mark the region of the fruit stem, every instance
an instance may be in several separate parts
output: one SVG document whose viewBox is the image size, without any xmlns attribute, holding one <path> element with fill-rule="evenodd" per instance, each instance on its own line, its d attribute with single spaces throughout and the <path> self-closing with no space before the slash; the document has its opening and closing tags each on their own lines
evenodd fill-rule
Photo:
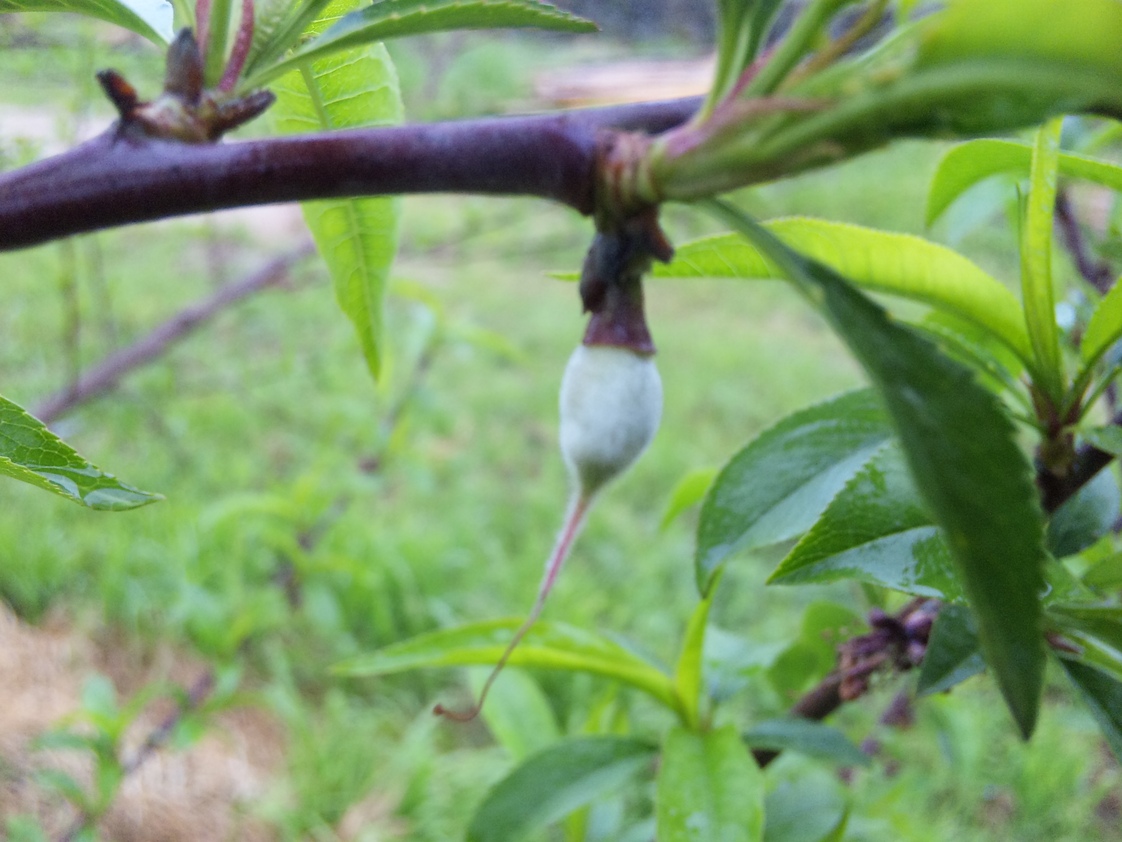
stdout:
<svg viewBox="0 0 1122 842">
<path fill-rule="evenodd" d="M 476 704 L 466 711 L 453 711 L 438 703 L 434 708 L 434 714 L 458 722 L 469 722 L 478 716 L 493 684 L 517 646 L 539 617 L 560 571 L 571 550 L 572 546 L 583 527 L 593 499 L 593 494 L 579 489 L 573 492 L 561 531 L 553 550 L 547 562 L 536 600 L 527 618 L 516 632 L 508 646 L 486 680 Z"/>
</svg>

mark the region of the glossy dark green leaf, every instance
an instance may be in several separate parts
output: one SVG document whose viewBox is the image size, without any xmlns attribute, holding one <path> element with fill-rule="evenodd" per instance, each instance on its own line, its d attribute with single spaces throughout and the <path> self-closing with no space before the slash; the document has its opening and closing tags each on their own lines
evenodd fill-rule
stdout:
<svg viewBox="0 0 1122 842">
<path fill-rule="evenodd" d="M 659 666 L 642 657 L 615 640 L 581 629 L 557 623 L 537 622 L 511 655 L 508 662 L 510 666 L 584 672 L 610 678 L 643 690 L 673 710 L 677 710 L 678 701 L 672 679 Z M 517 619 L 477 623 L 428 633 L 355 658 L 335 668 L 341 674 L 360 676 L 376 676 L 436 667 L 492 665 L 500 658 L 522 621 Z"/>
<path fill-rule="evenodd" d="M 1099 724 L 1112 751 L 1117 759 L 1122 762 L 1122 682 L 1094 668 L 1075 660 L 1061 658 L 1060 663 Z"/>
<path fill-rule="evenodd" d="M 1054 557 L 1061 558 L 1078 553 L 1094 544 L 1097 540 L 1110 531 L 1119 517 L 1122 498 L 1114 472 L 1110 470 L 1103 470 L 1066 502 L 1051 516 L 1046 533 L 1046 546 Z"/>
<path fill-rule="evenodd" d="M 332 277 L 338 303 L 354 327 L 369 369 L 376 378 L 379 373 L 383 354 L 383 304 L 387 281 L 396 250 L 399 201 L 392 197 L 364 197 L 324 200 L 301 203 L 305 219 Z M 277 100 L 270 113 L 281 131 L 290 134 L 389 125 L 402 121 L 403 109 L 396 71 L 386 50 L 380 45 L 370 45 L 304 64 L 274 84 Z"/>
<path fill-rule="evenodd" d="M 705 500 L 700 517 L 695 563 L 698 583 L 703 593 L 709 589 L 714 573 L 731 553 L 790 540 L 807 531 L 846 482 L 891 436 L 891 426 L 879 400 L 870 389 L 848 394 L 791 415 L 750 443 L 722 469 Z"/>
<path fill-rule="evenodd" d="M 259 86 L 272 78 L 310 60 L 320 59 L 342 50 L 371 44 L 393 38 L 450 30 L 511 28 L 528 27 L 567 32 L 589 32 L 598 29 L 594 23 L 539 0 L 380 0 L 344 16 L 319 36 L 298 48 L 293 55 L 271 66 L 254 66 L 247 86 Z"/>
<path fill-rule="evenodd" d="M 830 269 L 793 253 L 771 234 L 729 206 L 710 203 L 719 216 L 751 239 L 820 308 L 863 366 L 885 402 L 916 485 L 943 532 L 978 623 L 984 653 L 1022 733 L 1027 737 L 1034 728 L 1043 684 L 1044 664 L 1040 596 L 1043 586 L 1043 516 L 1028 462 L 1016 442 L 1016 432 L 996 397 L 976 383 L 970 371 L 939 353 L 936 347 L 914 331 L 889 319 L 886 313 Z"/>
<path fill-rule="evenodd" d="M 93 509 L 115 511 L 132 509 L 163 499 L 160 495 L 144 491 L 122 482 L 91 464 L 37 420 L 16 404 L 0 397 L 0 475 L 5 475 L 52 492 L 60 496 Z"/>
<path fill-rule="evenodd" d="M 718 729 L 701 733 L 677 727 L 670 731 L 664 744 L 658 781 L 657 814 L 657 837 L 660 842 L 756 842 L 762 841 L 764 820 L 763 797 L 763 775 L 734 727 L 729 725 Z"/>
<path fill-rule="evenodd" d="M 870 759 L 840 731 L 828 725 L 806 719 L 787 717 L 760 722 L 744 733 L 743 738 L 752 749 L 762 749 L 799 752 L 808 756 L 831 761 L 844 766 L 870 766 Z"/>
<path fill-rule="evenodd" d="M 496 785 L 487 795 L 472 819 L 467 834 L 468 842 L 516 842 L 531 832 L 558 820 L 594 800 L 605 797 L 652 763 L 656 755 L 656 746 L 646 741 L 628 737 L 597 736 L 565 739 L 531 756 Z"/>
<path fill-rule="evenodd" d="M 917 692 L 922 695 L 942 692 L 985 670 L 985 662 L 981 652 L 975 620 L 967 606 L 945 603 L 941 608 L 933 626 L 924 657 L 918 681 Z"/>
<path fill-rule="evenodd" d="M 917 595 L 959 600 L 962 595 L 948 547 L 917 490 L 900 449 L 892 445 L 876 454 L 836 496 L 816 523 L 775 570 L 768 582 L 788 584 L 855 579 Z"/>
<path fill-rule="evenodd" d="M 0 0 L 0 14 L 16 12 L 66 12 L 80 14 L 100 19 L 136 32 L 159 46 L 163 46 L 170 42 L 173 32 L 172 25 L 173 11 L 171 3 L 166 0 Z"/>
</svg>

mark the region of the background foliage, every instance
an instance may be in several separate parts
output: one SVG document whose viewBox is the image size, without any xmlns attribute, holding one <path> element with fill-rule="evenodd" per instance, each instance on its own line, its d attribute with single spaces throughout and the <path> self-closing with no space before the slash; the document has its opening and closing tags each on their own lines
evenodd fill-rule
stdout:
<svg viewBox="0 0 1122 842">
<path fill-rule="evenodd" d="M 734 732 L 671 732 L 676 762 L 655 780 L 633 761 L 650 750 L 641 738 L 607 737 L 626 718 L 635 732 L 661 733 L 666 714 L 606 683 L 513 673 L 488 719 L 497 747 L 476 730 L 437 728 L 427 718 L 430 701 L 453 692 L 437 673 L 363 679 L 329 676 L 322 667 L 430 630 L 521 610 L 553 529 L 564 489 L 552 419 L 560 363 L 582 328 L 572 288 L 543 277 L 543 269 L 578 265 L 588 231 L 557 209 L 493 200 L 410 199 L 403 203 L 401 256 L 391 276 L 382 379 L 373 385 L 363 370 L 359 339 L 340 323 L 320 267 L 301 263 L 289 288 L 249 302 L 126 383 L 114 399 L 83 408 L 60 425 L 69 441 L 170 500 L 117 519 L 98 518 L 9 482 L 0 489 L 1 593 L 30 621 L 64 611 L 92 629 L 109 626 L 146 646 L 170 641 L 217 664 L 243 669 L 254 699 L 288 724 L 288 768 L 264 814 L 283 836 L 337 837 L 347 809 L 375 790 L 390 794 L 403 838 L 438 839 L 493 832 L 463 810 L 516 762 L 563 734 L 600 734 L 597 768 L 640 774 L 640 786 L 569 820 L 561 832 L 573 838 L 643 838 L 653 796 L 715 768 L 725 784 L 754 773 Z M 693 279 L 651 282 L 648 293 L 668 397 L 668 417 L 654 449 L 597 515 L 549 612 L 569 625 L 623 631 L 664 663 L 674 663 L 683 626 L 694 607 L 690 512 L 657 532 L 674 483 L 697 466 L 715 466 L 784 414 L 861 385 L 863 376 L 793 291 L 779 285 Z M 1049 704 L 1033 743 L 1020 745 L 998 713 L 991 681 L 976 681 L 924 701 L 911 731 L 875 721 L 895 688 L 875 689 L 871 704 L 844 710 L 837 724 L 875 759 L 863 769 L 848 754 L 842 786 L 828 763 L 791 752 L 766 772 L 768 838 L 795 838 L 811 795 L 820 802 L 821 838 L 875 839 L 962 835 L 967 838 L 1076 839 L 1116 836 L 1118 767 L 1104 752 L 1087 709 L 1074 705 L 1065 684 L 1049 680 Z M 0 258 L 7 284 L 0 366 L 6 393 L 26 406 L 67 381 L 69 374 L 277 248 L 236 220 L 162 223 L 150 239 L 126 230 Z M 833 665 L 832 643 L 870 607 L 898 605 L 884 591 L 853 584 L 763 589 L 778 558 L 761 543 L 729 572 L 711 611 L 728 715 L 757 723 L 775 716 Z M 745 192 L 736 202 L 759 217 L 810 214 L 910 233 L 922 232 L 924 202 L 942 145 L 905 144 L 833 170 Z M 434 42 L 393 46 L 409 113 L 434 109 L 433 90 L 456 89 L 442 108 L 486 108 L 494 68 L 541 63 L 542 44 L 466 40 L 436 79 L 425 70 Z M 12 98 L 89 89 L 88 67 L 107 63 L 159 67 L 150 56 L 108 46 L 84 23 L 66 29 L 87 38 L 79 51 L 49 28 L 28 28 L 34 47 L 3 53 Z M 937 229 L 1009 287 L 1019 279 L 1016 238 L 1007 225 L 968 225 L 961 213 Z M 711 223 L 670 212 L 678 239 L 711 232 Z M 11 164 L 32 152 L 3 121 Z M 83 109 L 59 108 L 62 122 L 81 123 Z M 1100 543 L 1086 563 L 1109 562 L 1110 548 Z M 1059 279 L 1075 277 L 1064 255 L 1056 255 Z"/>
</svg>

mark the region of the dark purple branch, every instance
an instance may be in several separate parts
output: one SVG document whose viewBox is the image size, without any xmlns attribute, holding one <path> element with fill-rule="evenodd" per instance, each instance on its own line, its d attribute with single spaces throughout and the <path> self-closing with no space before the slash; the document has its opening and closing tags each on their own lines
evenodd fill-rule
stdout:
<svg viewBox="0 0 1122 842">
<path fill-rule="evenodd" d="M 114 129 L 68 152 L 0 176 L 0 250 L 12 250 L 78 233 L 173 216 L 242 206 L 361 195 L 420 193 L 424 192 L 529 195 L 556 200 L 586 214 L 593 211 L 594 167 L 600 132 L 606 128 L 659 132 L 684 122 L 697 109 L 699 99 L 687 99 L 523 117 L 504 117 L 213 144 L 194 144 L 148 139 Z"/>
</svg>

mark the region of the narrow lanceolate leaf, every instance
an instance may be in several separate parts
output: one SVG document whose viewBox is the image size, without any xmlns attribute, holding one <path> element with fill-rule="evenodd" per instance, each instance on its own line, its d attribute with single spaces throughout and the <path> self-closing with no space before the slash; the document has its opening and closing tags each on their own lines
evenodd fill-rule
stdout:
<svg viewBox="0 0 1122 842">
<path fill-rule="evenodd" d="M 646 741 L 629 737 L 597 736 L 566 739 L 531 756 L 490 791 L 474 815 L 467 833 L 468 842 L 515 842 L 593 801 L 607 796 L 652 763 L 656 754 L 656 746 Z"/>
<path fill-rule="evenodd" d="M 251 44 L 243 70 L 242 89 L 258 88 L 257 73 L 258 68 L 270 68 L 307 33 L 321 33 L 327 24 L 325 11 L 327 6 L 344 6 L 343 13 L 351 12 L 357 5 L 358 0 L 305 0 L 295 3 L 290 0 L 255 0 L 255 24 Z M 330 19 L 332 23 L 337 15 L 333 14 Z"/>
<path fill-rule="evenodd" d="M 1023 306 L 1036 361 L 1034 370 L 1042 382 L 1036 383 L 1059 405 L 1064 387 L 1058 328 L 1056 323 L 1052 271 L 1052 237 L 1057 181 L 1059 147 L 1062 119 L 1055 119 L 1037 131 L 1030 170 L 1030 188 L 1024 221 L 1021 248 L 1021 273 Z"/>
<path fill-rule="evenodd" d="M 917 487 L 945 537 L 978 624 L 983 651 L 1022 733 L 1029 736 L 1035 724 L 1043 681 L 1044 655 L 1039 594 L 1043 586 L 1043 516 L 1025 455 L 1016 444 L 1016 432 L 996 397 L 976 383 L 970 370 L 940 354 L 935 346 L 911 329 L 889 319 L 886 313 L 827 267 L 796 255 L 768 232 L 729 206 L 710 202 L 712 211 L 756 243 L 824 312 L 864 368 L 884 400 Z"/>
<path fill-rule="evenodd" d="M 125 510 L 139 507 L 163 499 L 160 495 L 140 490 L 105 473 L 90 463 L 19 406 L 0 396 L 0 474 L 34 485 L 91 508 L 102 510 Z"/>
<path fill-rule="evenodd" d="M 703 506 L 699 524 L 695 563 L 698 586 L 704 593 L 710 589 L 713 575 L 728 556 L 736 551 L 766 546 L 797 538 L 810 528 L 847 481 L 892 435 L 890 423 L 879 400 L 870 389 L 848 394 L 791 415 L 750 443 L 729 462 L 715 480 Z"/>
<path fill-rule="evenodd" d="M 1060 663 L 1096 719 L 1117 760 L 1122 761 L 1122 682 L 1078 661 L 1061 658 Z"/>
<path fill-rule="evenodd" d="M 1122 284 L 1116 282 L 1110 290 L 1098 303 L 1084 333 L 1080 350 L 1085 364 L 1089 365 L 1094 363 L 1116 342 L 1122 337 Z M 1118 189 L 1122 189 L 1121 183 Z"/>
<path fill-rule="evenodd" d="M 914 483 L 898 447 L 890 447 L 877 453 L 840 491 L 816 523 L 773 573 L 769 581 L 787 584 L 855 579 L 922 596 L 959 599 L 962 595 L 948 547 Z"/>
<path fill-rule="evenodd" d="M 660 522 L 660 528 L 665 529 L 687 510 L 702 502 L 718 473 L 718 468 L 698 468 L 690 471 L 682 477 L 672 491 Z"/>
<path fill-rule="evenodd" d="M 1082 577 L 1083 583 L 1092 588 L 1099 591 L 1109 591 L 1122 588 L 1122 552 L 1115 552 L 1095 563 Z"/>
<path fill-rule="evenodd" d="M 947 152 L 939 163 L 929 191 L 926 215 L 927 225 L 933 224 L 959 196 L 981 180 L 1004 173 L 1023 178 L 1029 177 L 1033 146 L 1019 142 L 995 139 L 979 139 L 957 145 Z M 1122 190 L 1122 167 L 1087 156 L 1071 153 L 1059 153 L 1058 166 L 1061 175 L 1088 180 L 1118 190 Z"/>
<path fill-rule="evenodd" d="M 702 733 L 677 727 L 670 731 L 664 744 L 658 783 L 657 814 L 658 842 L 759 842 L 763 836 L 763 775 L 733 726 L 728 726 Z"/>
<path fill-rule="evenodd" d="M 583 672 L 608 677 L 646 692 L 673 710 L 677 707 L 674 685 L 669 675 L 660 667 L 612 639 L 566 625 L 538 622 L 509 657 L 508 665 L 546 669 Z M 376 676 L 436 667 L 492 665 L 502 656 L 513 634 L 521 624 L 521 620 L 512 619 L 473 624 L 426 634 L 353 659 L 339 666 L 337 672 L 358 676 Z"/>
<path fill-rule="evenodd" d="M 704 648 L 709 614 L 716 588 L 712 588 L 707 596 L 701 600 L 690 617 L 676 667 L 674 679 L 675 689 L 680 702 L 683 724 L 694 729 L 699 728 L 700 718 L 700 711 L 703 683 Z"/>
<path fill-rule="evenodd" d="M 849 224 L 806 218 L 772 219 L 763 226 L 793 250 L 823 263 L 865 289 L 916 301 L 966 320 L 998 338 L 1024 361 L 1031 360 L 1032 351 L 1020 303 L 1002 284 L 971 261 L 948 248 L 911 235 L 891 233 Z M 782 277 L 778 267 L 738 235 L 718 235 L 680 246 L 671 264 L 655 266 L 655 276 L 682 277 L 723 277 L 757 279 Z"/>
<path fill-rule="evenodd" d="M 133 31 L 160 46 L 168 45 L 173 35 L 173 6 L 168 0 L 0 0 L 0 14 L 16 12 L 71 12 L 97 18 Z"/>
<path fill-rule="evenodd" d="M 757 724 L 741 736 L 750 748 L 780 751 L 795 751 L 808 756 L 831 761 L 844 766 L 868 766 L 871 762 L 869 757 L 840 731 L 820 722 L 795 717 L 769 720 Z"/>
<path fill-rule="evenodd" d="M 589 32 L 598 29 L 594 23 L 537 0 L 380 0 L 342 18 L 320 36 L 300 48 L 289 58 L 254 73 L 252 84 L 257 86 L 307 60 L 322 58 L 338 51 L 394 38 L 448 30 L 514 28 L 529 27 L 571 32 Z"/>
<path fill-rule="evenodd" d="M 1062 636 L 1077 646 L 1079 650 L 1078 659 L 1083 662 L 1122 681 L 1122 608 L 1116 605 L 1077 604 L 1053 604 L 1048 607 L 1047 620 Z"/>
<path fill-rule="evenodd" d="M 943 604 L 933 626 L 921 667 L 917 688 L 919 694 L 924 695 L 942 692 L 983 671 L 986 665 L 981 653 L 976 624 L 968 608 L 962 605 Z"/>
<path fill-rule="evenodd" d="M 772 19 L 782 0 L 718 0 L 718 13 L 717 62 L 711 90 L 701 114 L 707 117 L 713 107 L 732 92 L 743 74 L 756 56 Z"/>
<path fill-rule="evenodd" d="M 374 377 L 378 375 L 383 354 L 382 313 L 386 283 L 395 253 L 398 216 L 398 201 L 388 197 L 314 201 L 302 204 L 305 219 L 331 274 L 339 303 L 354 325 L 368 366 Z M 272 112 L 281 132 L 294 133 L 384 125 L 401 122 L 403 112 L 397 77 L 389 56 L 381 45 L 371 45 L 308 63 L 278 80 L 274 88 L 278 98 Z"/>
</svg>

